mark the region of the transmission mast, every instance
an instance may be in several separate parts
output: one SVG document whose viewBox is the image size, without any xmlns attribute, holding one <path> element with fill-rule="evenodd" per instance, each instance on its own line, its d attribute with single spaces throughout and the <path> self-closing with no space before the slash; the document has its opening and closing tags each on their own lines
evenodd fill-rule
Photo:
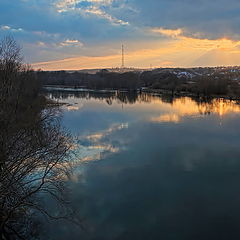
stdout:
<svg viewBox="0 0 240 240">
<path fill-rule="evenodd" d="M 122 68 L 126 67 L 124 65 L 124 45 L 122 43 L 122 64 L 121 68 Z"/>
</svg>

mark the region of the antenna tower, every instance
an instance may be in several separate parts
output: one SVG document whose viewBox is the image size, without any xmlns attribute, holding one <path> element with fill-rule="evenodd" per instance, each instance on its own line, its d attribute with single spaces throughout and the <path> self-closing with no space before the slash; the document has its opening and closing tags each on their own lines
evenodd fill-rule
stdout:
<svg viewBox="0 0 240 240">
<path fill-rule="evenodd" d="M 122 43 L 122 66 L 120 67 L 124 68 L 124 45 Z"/>
</svg>

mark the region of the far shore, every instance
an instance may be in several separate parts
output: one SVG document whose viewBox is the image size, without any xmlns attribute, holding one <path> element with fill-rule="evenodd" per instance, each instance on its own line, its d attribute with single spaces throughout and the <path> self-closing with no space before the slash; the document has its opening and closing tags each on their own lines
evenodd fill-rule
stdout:
<svg viewBox="0 0 240 240">
<path fill-rule="evenodd" d="M 190 92 L 182 91 L 175 91 L 174 94 L 171 90 L 161 89 L 142 88 L 136 89 L 90 89 L 82 87 L 67 86 L 59 85 L 46 85 L 42 88 L 46 91 L 55 91 L 76 92 L 82 92 L 103 93 L 145 93 L 157 95 L 161 96 L 162 95 L 170 95 L 174 97 L 189 97 L 208 100 L 213 99 L 217 99 L 215 98 L 222 99 L 240 101 L 240 96 L 219 95 L 213 95 L 215 94 L 208 95 L 198 94 Z"/>
</svg>

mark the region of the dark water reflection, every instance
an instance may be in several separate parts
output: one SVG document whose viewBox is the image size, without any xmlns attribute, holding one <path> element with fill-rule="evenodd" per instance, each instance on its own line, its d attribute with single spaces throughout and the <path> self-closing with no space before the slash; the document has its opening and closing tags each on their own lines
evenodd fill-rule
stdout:
<svg viewBox="0 0 240 240">
<path fill-rule="evenodd" d="M 198 102 L 188 98 L 181 98 L 175 99 L 144 94 L 140 95 L 79 93 L 78 94 L 52 93 L 48 96 L 70 104 L 64 106 L 64 125 L 75 134 L 79 136 L 74 175 L 70 184 L 72 191 L 72 205 L 76 210 L 83 220 L 85 231 L 69 223 L 62 222 L 47 224 L 45 234 L 45 239 L 77 239 L 130 239 L 177 239 L 238 239 L 240 235 L 240 136 L 240 105 L 236 102 L 225 100 L 202 101 Z"/>
</svg>

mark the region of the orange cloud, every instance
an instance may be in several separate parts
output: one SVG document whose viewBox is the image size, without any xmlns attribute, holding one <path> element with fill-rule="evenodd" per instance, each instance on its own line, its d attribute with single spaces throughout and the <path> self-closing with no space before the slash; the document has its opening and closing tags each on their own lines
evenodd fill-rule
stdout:
<svg viewBox="0 0 240 240">
<path fill-rule="evenodd" d="M 154 28 L 150 30 L 155 33 L 159 33 L 163 35 L 165 35 L 171 37 L 177 37 L 183 34 L 183 30 L 181 29 L 170 29 L 158 28 Z"/>
</svg>

